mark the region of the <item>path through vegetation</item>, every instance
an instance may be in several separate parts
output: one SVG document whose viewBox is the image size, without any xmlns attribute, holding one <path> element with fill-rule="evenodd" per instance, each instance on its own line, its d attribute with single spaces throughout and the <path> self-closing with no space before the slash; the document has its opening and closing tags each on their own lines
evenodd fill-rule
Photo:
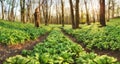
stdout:
<svg viewBox="0 0 120 64">
<path fill-rule="evenodd" d="M 29 50 L 33 49 L 34 46 L 39 43 L 45 41 L 43 40 L 47 38 L 45 37 L 47 37 L 49 33 L 46 33 L 46 34 L 39 37 L 35 40 L 26 41 L 24 44 L 13 45 L 9 46 L 1 45 L 0 43 L 0 64 L 2 64 L 5 59 L 9 57 L 15 56 L 16 55 L 21 54 L 22 50 Z"/>
<path fill-rule="evenodd" d="M 66 33 L 65 32 L 63 29 L 62 31 L 64 34 L 66 36 L 74 42 L 82 46 L 83 47 L 85 51 L 89 53 L 93 51 L 94 52 L 98 54 L 99 55 L 107 55 L 112 57 L 117 58 L 118 61 L 120 61 L 120 51 L 116 51 L 106 50 L 100 50 L 96 48 L 92 50 L 87 49 L 85 45 L 83 44 L 85 43 L 78 42 L 77 39 Z"/>
</svg>

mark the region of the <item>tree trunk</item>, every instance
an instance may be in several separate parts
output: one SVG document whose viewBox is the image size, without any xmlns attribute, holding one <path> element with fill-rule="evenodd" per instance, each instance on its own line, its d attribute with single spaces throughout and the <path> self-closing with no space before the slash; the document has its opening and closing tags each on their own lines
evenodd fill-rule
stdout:
<svg viewBox="0 0 120 64">
<path fill-rule="evenodd" d="M 35 19 L 35 27 L 39 27 L 40 25 L 39 26 L 40 22 L 40 18 L 39 20 L 40 16 L 40 14 L 39 7 L 35 9 L 34 17 Z"/>
<path fill-rule="evenodd" d="M 28 0 L 27 9 L 28 13 L 27 11 L 27 22 L 31 22 L 31 15 L 30 17 L 31 13 L 31 8 L 32 4 L 31 0 Z"/>
<path fill-rule="evenodd" d="M 115 7 L 114 9 L 115 5 L 114 0 L 112 0 L 112 18 L 114 18 L 114 17 Z"/>
<path fill-rule="evenodd" d="M 20 0 L 21 13 L 21 20 L 24 24 L 25 22 L 25 0 Z"/>
<path fill-rule="evenodd" d="M 86 21 L 88 25 L 90 25 L 89 14 L 88 8 L 86 0 L 84 0 L 86 12 Z"/>
<path fill-rule="evenodd" d="M 79 0 L 76 0 L 76 28 L 79 28 Z"/>
<path fill-rule="evenodd" d="M 69 0 L 70 6 L 71 16 L 72 24 L 72 28 L 75 29 L 75 25 L 74 16 L 73 4 L 72 0 Z"/>
<path fill-rule="evenodd" d="M 92 0 L 91 2 L 92 9 L 93 17 L 93 22 L 94 24 L 96 20 L 95 19 L 95 13 L 94 4 Z"/>
<path fill-rule="evenodd" d="M 100 23 L 102 26 L 106 26 L 105 17 L 105 0 L 100 0 Z"/>
<path fill-rule="evenodd" d="M 4 2 L 1 0 L 0 2 L 1 2 L 2 14 L 2 18 L 4 21 Z"/>
<path fill-rule="evenodd" d="M 61 0 L 62 10 L 62 27 L 64 27 L 64 0 Z"/>
<path fill-rule="evenodd" d="M 10 21 L 14 21 L 14 12 L 15 0 L 12 0 L 12 6 L 10 16 Z"/>
<path fill-rule="evenodd" d="M 108 5 L 108 17 L 107 21 L 109 21 L 110 17 L 110 4 L 111 0 L 109 0 Z"/>
</svg>

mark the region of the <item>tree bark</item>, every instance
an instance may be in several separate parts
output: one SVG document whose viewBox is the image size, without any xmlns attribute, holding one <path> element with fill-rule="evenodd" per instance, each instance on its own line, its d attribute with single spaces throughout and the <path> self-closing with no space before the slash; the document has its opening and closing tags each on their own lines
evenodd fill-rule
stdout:
<svg viewBox="0 0 120 64">
<path fill-rule="evenodd" d="M 108 5 L 108 17 L 107 21 L 109 21 L 110 17 L 110 4 L 111 0 L 109 0 Z"/>
<path fill-rule="evenodd" d="M 34 17 L 35 19 L 35 27 L 39 27 L 40 25 L 40 21 L 39 17 L 40 19 L 40 14 L 39 7 L 35 9 Z"/>
<path fill-rule="evenodd" d="M 86 21 L 88 25 L 90 25 L 89 14 L 88 8 L 86 0 L 84 0 L 86 12 Z"/>
<path fill-rule="evenodd" d="M 69 0 L 70 6 L 71 16 L 72 24 L 72 28 L 75 29 L 75 25 L 74 16 L 73 4 L 72 0 Z"/>
<path fill-rule="evenodd" d="M 101 26 L 106 26 L 105 17 L 105 0 L 100 0 L 100 22 Z"/>
<path fill-rule="evenodd" d="M 115 7 L 114 9 L 115 5 L 114 0 L 112 0 L 112 18 L 114 18 L 114 17 Z"/>
<path fill-rule="evenodd" d="M 31 10 L 32 4 L 31 0 L 28 0 L 27 9 L 27 22 L 31 22 Z"/>
<path fill-rule="evenodd" d="M 62 27 L 64 27 L 64 0 L 61 0 L 62 12 Z"/>
<path fill-rule="evenodd" d="M 79 28 L 79 0 L 76 0 L 76 28 Z"/>
<path fill-rule="evenodd" d="M 21 20 L 24 24 L 25 22 L 25 0 L 20 0 L 21 13 Z"/>
<path fill-rule="evenodd" d="M 1 2 L 2 14 L 2 18 L 4 21 L 4 2 L 1 0 L 0 2 Z"/>
<path fill-rule="evenodd" d="M 93 15 L 93 22 L 94 24 L 96 20 L 95 17 L 95 13 L 94 4 L 91 0 L 92 11 Z"/>
<path fill-rule="evenodd" d="M 10 16 L 10 21 L 14 21 L 14 10 L 15 4 L 15 0 L 12 0 L 12 6 Z"/>
</svg>

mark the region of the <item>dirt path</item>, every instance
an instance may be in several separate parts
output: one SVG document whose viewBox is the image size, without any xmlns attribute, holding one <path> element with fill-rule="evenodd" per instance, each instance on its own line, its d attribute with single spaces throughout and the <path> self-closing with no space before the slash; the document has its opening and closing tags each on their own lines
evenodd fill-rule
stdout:
<svg viewBox="0 0 120 64">
<path fill-rule="evenodd" d="M 66 36 L 74 42 L 80 45 L 84 48 L 87 53 L 88 51 L 88 53 L 93 51 L 99 55 L 107 55 L 112 57 L 117 58 L 117 59 L 120 63 L 120 51 L 116 51 L 104 50 L 95 49 L 91 50 L 88 50 L 83 43 L 77 41 L 76 38 L 75 38 L 70 35 L 66 33 L 62 30 L 62 31 L 64 34 Z"/>
<path fill-rule="evenodd" d="M 27 41 L 23 44 L 13 45 L 10 46 L 0 45 L 0 64 L 4 63 L 2 62 L 5 61 L 6 58 L 11 57 L 16 55 L 21 54 L 22 50 L 27 49 L 25 50 L 29 50 L 33 49 L 34 46 L 38 43 L 43 42 L 46 37 L 47 37 L 49 33 L 46 33 L 46 34 L 39 37 L 35 40 L 33 41 L 34 40 Z"/>
</svg>

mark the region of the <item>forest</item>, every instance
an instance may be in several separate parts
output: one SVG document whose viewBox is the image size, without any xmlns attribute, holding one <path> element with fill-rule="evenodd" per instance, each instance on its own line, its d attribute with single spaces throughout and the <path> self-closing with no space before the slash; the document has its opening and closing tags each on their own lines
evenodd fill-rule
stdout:
<svg viewBox="0 0 120 64">
<path fill-rule="evenodd" d="M 120 0 L 0 0 L 0 64 L 120 64 Z"/>
</svg>

